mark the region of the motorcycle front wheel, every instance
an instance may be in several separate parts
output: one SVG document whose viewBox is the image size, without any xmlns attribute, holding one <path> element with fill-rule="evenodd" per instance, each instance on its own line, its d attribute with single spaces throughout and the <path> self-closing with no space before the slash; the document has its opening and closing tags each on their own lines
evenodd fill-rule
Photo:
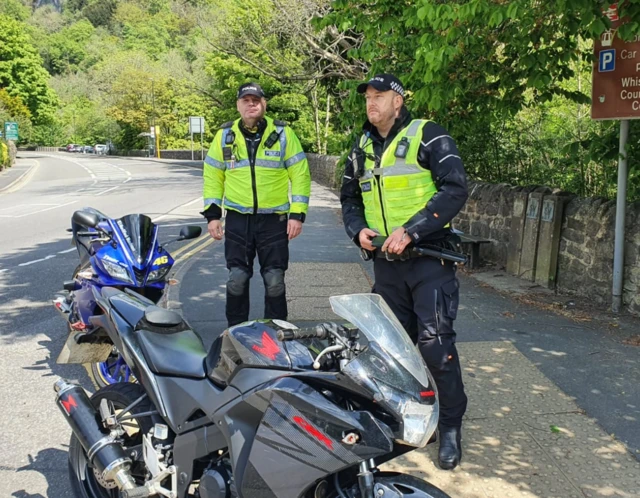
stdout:
<svg viewBox="0 0 640 498">
<path fill-rule="evenodd" d="M 374 496 L 382 496 L 386 498 L 451 498 L 448 494 L 424 480 L 407 474 L 392 472 L 378 472 L 375 474 L 374 487 Z M 361 493 L 357 484 L 353 485 L 346 489 L 342 489 L 336 477 L 334 483 L 337 494 L 337 498 L 361 498 Z"/>
</svg>

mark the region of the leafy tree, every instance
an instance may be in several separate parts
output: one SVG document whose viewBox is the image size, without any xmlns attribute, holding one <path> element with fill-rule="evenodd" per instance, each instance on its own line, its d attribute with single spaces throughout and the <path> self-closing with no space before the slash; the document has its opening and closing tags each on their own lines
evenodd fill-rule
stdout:
<svg viewBox="0 0 640 498">
<path fill-rule="evenodd" d="M 52 119 L 57 103 L 56 96 L 48 85 L 49 75 L 42 66 L 43 62 L 25 31 L 25 25 L 4 15 L 0 15 L 0 33 L 3 33 L 3 42 L 0 46 L 0 87 L 5 89 L 10 96 L 19 96 L 31 113 L 35 124 L 44 123 Z"/>
<path fill-rule="evenodd" d="M 319 21 L 320 27 L 335 26 L 346 33 L 355 32 L 363 35 L 363 42 L 349 53 L 369 66 L 369 73 L 395 72 L 410 90 L 406 104 L 418 115 L 433 118 L 445 125 L 456 139 L 472 176 L 489 181 L 530 182 L 551 183 L 586 195 L 612 192 L 607 185 L 608 176 L 603 174 L 603 164 L 618 153 L 612 145 L 616 136 L 609 124 L 591 123 L 586 112 L 578 110 L 590 102 L 588 83 L 577 87 L 575 82 L 591 72 L 592 41 L 610 25 L 602 10 L 606 3 L 585 0 L 545 2 L 526 0 L 458 0 L 449 2 L 430 0 L 409 3 L 386 0 L 364 3 L 351 0 L 335 0 L 332 12 Z M 632 20 L 618 32 L 626 38 L 637 32 L 640 18 L 640 0 L 619 1 L 620 14 Z M 347 129 L 354 116 L 363 119 L 363 101 L 352 93 L 343 103 L 346 113 L 338 117 L 338 124 Z M 341 84 L 345 88 L 354 88 L 355 81 Z"/>
<path fill-rule="evenodd" d="M 0 4 L 0 14 L 5 15 L 14 19 L 18 21 L 24 21 L 28 19 L 30 14 L 29 10 L 22 1 L 18 0 L 3 0 Z"/>
<path fill-rule="evenodd" d="M 43 51 L 43 57 L 47 68 L 51 74 L 60 74 L 66 72 L 73 72 L 77 70 L 87 57 L 86 45 L 96 30 L 88 20 L 82 20 L 73 24 L 50 36 Z"/>
<path fill-rule="evenodd" d="M 117 0 L 95 0 L 84 7 L 82 10 L 83 15 L 90 21 L 92 25 L 96 27 L 101 26 L 108 26 L 112 20 L 117 8 Z"/>
</svg>

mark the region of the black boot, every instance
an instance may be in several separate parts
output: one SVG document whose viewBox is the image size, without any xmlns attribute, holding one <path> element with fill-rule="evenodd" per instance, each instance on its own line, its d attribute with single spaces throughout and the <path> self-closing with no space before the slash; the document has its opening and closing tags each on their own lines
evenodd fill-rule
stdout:
<svg viewBox="0 0 640 498">
<path fill-rule="evenodd" d="M 439 466 L 444 470 L 452 470 L 460 463 L 462 455 L 461 444 L 461 427 L 439 427 L 439 434 L 440 443 L 439 452 Z"/>
</svg>

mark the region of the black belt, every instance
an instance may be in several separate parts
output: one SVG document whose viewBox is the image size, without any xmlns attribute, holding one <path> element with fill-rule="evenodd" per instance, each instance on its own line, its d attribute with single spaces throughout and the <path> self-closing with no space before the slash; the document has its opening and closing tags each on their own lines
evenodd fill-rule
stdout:
<svg viewBox="0 0 640 498">
<path fill-rule="evenodd" d="M 419 253 L 412 248 L 410 249 L 406 249 L 400 254 L 391 253 L 387 252 L 383 252 L 380 248 L 376 248 L 374 252 L 374 257 L 377 258 L 385 259 L 388 261 L 405 261 L 411 259 L 423 257 L 427 257 L 428 256 Z"/>
<path fill-rule="evenodd" d="M 435 246 L 429 247 L 421 247 L 417 248 L 413 247 L 406 249 L 400 254 L 392 254 L 387 252 L 383 252 L 377 247 L 373 253 L 375 258 L 383 258 L 389 261 L 404 261 L 421 257 L 430 257 L 441 260 L 444 265 L 444 260 L 450 261 L 457 265 L 466 263 L 467 258 L 465 254 Z"/>
</svg>

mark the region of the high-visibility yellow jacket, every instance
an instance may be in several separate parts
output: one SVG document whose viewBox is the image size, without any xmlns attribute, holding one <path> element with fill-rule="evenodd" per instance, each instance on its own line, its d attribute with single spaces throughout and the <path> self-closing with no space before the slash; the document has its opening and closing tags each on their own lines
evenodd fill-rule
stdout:
<svg viewBox="0 0 640 498">
<path fill-rule="evenodd" d="M 265 117 L 266 125 L 253 161 L 251 161 L 245 138 L 240 129 L 240 119 L 223 125 L 214 138 L 205 160 L 203 193 L 205 210 L 212 204 L 242 213 L 251 214 L 285 213 L 306 215 L 310 196 L 310 174 L 307 160 L 299 140 L 292 129 L 283 122 Z M 271 148 L 266 146 L 269 137 L 278 135 Z M 289 186 L 291 186 L 291 197 L 289 197 Z"/>
</svg>

